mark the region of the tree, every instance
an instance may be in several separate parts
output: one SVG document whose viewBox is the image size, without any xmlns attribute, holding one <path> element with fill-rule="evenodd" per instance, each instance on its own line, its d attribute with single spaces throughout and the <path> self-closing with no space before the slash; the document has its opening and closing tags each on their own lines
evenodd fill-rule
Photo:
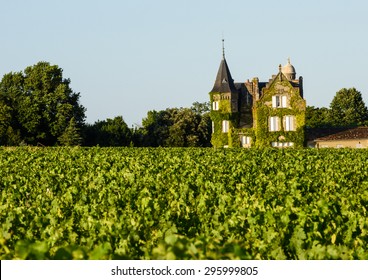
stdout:
<svg viewBox="0 0 368 280">
<path fill-rule="evenodd" d="M 203 115 L 210 112 L 211 104 L 210 106 L 210 101 L 206 102 L 202 102 L 204 103 L 197 102 L 194 102 L 191 107 L 191 110 L 196 113 L 200 115 Z"/>
<path fill-rule="evenodd" d="M 143 128 L 139 130 L 143 136 L 142 146 L 147 146 L 186 147 L 206 147 L 210 146 L 211 126 L 211 121 L 209 115 L 209 107 L 204 103 L 195 102 L 191 108 L 170 108 L 160 111 L 149 111 L 146 118 L 142 122 Z"/>
<path fill-rule="evenodd" d="M 79 129 L 76 124 L 74 117 L 69 121 L 69 122 L 68 126 L 63 133 L 58 139 L 60 144 L 66 146 L 76 146 L 81 145 L 82 141 L 82 137 L 80 135 Z"/>
<path fill-rule="evenodd" d="M 85 129 L 86 139 L 85 145 L 89 146 L 99 145 L 102 146 L 130 146 L 132 139 L 132 133 L 125 122 L 122 116 L 118 116 L 113 119 L 107 119 L 103 121 L 98 121 L 93 125 L 87 125 Z"/>
<path fill-rule="evenodd" d="M 170 109 L 170 119 L 172 120 L 172 124 L 169 128 L 169 135 L 165 142 L 166 146 L 177 147 L 194 147 L 199 145 L 199 136 L 196 130 L 200 121 L 200 115 L 187 108 L 182 108 L 178 109 Z"/>
<path fill-rule="evenodd" d="M 169 136 L 169 127 L 173 124 L 170 116 L 169 108 L 165 110 L 157 111 L 154 110 L 147 113 L 147 117 L 142 120 L 142 127 L 143 125 L 142 133 L 143 137 L 142 146 L 149 146 L 153 147 L 164 146 L 166 145 L 165 141 Z"/>
<path fill-rule="evenodd" d="M 327 127 L 331 126 L 331 123 L 329 119 L 329 109 L 324 107 L 319 108 L 317 107 L 311 106 L 307 106 L 306 111 L 306 127 L 309 128 L 318 128 Z"/>
<path fill-rule="evenodd" d="M 354 88 L 350 88 L 348 89 L 344 88 L 337 92 L 330 105 L 330 109 L 329 118 L 333 126 L 350 126 L 361 125 L 368 121 L 368 110 L 364 103 L 361 93 Z"/>
<path fill-rule="evenodd" d="M 62 74 L 63 70 L 56 65 L 51 65 L 47 62 L 40 62 L 35 65 L 27 67 L 24 72 L 9 73 L 4 76 L 0 83 L 0 134 L 1 144 L 10 145 L 16 145 L 24 142 L 34 145 L 38 143 L 45 145 L 54 145 L 67 128 L 72 118 L 74 118 L 75 125 L 79 128 L 84 124 L 85 116 L 85 108 L 79 104 L 80 93 L 74 93 L 70 87 L 70 79 L 65 79 Z"/>
</svg>

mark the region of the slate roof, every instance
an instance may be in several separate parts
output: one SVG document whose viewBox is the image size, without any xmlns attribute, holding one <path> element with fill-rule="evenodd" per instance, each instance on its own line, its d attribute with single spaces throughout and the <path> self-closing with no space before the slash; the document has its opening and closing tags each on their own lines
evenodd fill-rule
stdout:
<svg viewBox="0 0 368 280">
<path fill-rule="evenodd" d="M 232 79 L 230 71 L 225 58 L 223 58 L 220 64 L 220 65 L 214 85 L 214 86 L 211 92 L 218 92 L 223 93 L 232 92 L 236 92 L 236 90 L 233 79 Z"/>
<path fill-rule="evenodd" d="M 307 127 L 306 130 L 306 137 L 307 141 L 314 141 L 317 139 L 344 131 L 345 131 L 351 128 L 341 127 L 325 127 L 311 128 Z"/>
<path fill-rule="evenodd" d="M 343 140 L 362 139 L 368 139 L 368 127 L 357 127 L 355 128 L 347 129 L 339 132 L 315 139 L 315 141 L 324 141 L 339 140 Z"/>
</svg>

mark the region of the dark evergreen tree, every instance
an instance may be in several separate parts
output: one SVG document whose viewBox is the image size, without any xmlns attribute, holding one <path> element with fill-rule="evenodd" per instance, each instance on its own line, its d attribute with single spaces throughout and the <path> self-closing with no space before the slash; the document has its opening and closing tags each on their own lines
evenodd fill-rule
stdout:
<svg viewBox="0 0 368 280">
<path fill-rule="evenodd" d="M 63 133 L 58 139 L 60 144 L 64 146 L 76 146 L 81 145 L 82 141 L 82 137 L 81 137 L 79 128 L 77 126 L 74 118 L 72 118 L 69 122 L 68 126 Z"/>
<path fill-rule="evenodd" d="M 97 145 L 102 146 L 129 146 L 132 141 L 132 131 L 129 129 L 122 116 L 118 116 L 113 119 L 107 119 L 103 121 L 98 121 L 91 125 L 87 125 L 85 128 L 85 145 L 89 146 L 93 146 Z"/>
</svg>

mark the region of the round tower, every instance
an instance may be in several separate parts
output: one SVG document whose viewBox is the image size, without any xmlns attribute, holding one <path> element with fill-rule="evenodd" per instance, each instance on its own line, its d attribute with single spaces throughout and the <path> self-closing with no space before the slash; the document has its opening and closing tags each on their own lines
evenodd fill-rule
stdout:
<svg viewBox="0 0 368 280">
<path fill-rule="evenodd" d="M 294 66 L 290 63 L 290 59 L 289 57 L 287 64 L 284 66 L 283 66 L 281 70 L 283 74 L 287 77 L 288 80 L 295 80 L 296 78 L 296 72 Z"/>
</svg>

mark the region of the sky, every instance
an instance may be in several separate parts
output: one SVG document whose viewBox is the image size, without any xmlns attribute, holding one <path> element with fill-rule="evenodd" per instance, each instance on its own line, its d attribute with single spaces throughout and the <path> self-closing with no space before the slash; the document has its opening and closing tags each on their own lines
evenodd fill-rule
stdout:
<svg viewBox="0 0 368 280">
<path fill-rule="evenodd" d="M 368 0 L 320 0 L 298 1 L 282 0 L 272 1 L 260 0 L 254 1 L 238 0 L 189 0 L 185 1 L 163 0 L 100 0 L 65 0 L 61 1 L 39 0 L 0 0 L 0 77 L 9 72 L 18 72 L 40 61 L 45 61 L 62 68 L 64 77 L 71 79 L 71 88 L 76 92 L 80 92 L 80 102 L 86 109 L 86 123 L 122 116 L 129 126 L 140 125 L 150 110 L 162 110 L 175 107 L 190 107 L 193 102 L 207 102 L 222 58 L 222 37 L 225 41 L 226 59 L 235 82 L 243 82 L 256 76 L 262 81 L 268 81 L 273 74 L 277 74 L 279 64 L 285 65 L 289 56 L 298 76 L 303 76 L 304 96 L 308 106 L 328 107 L 336 93 L 339 89 L 354 87 L 362 93 L 364 101 L 368 106 Z"/>
</svg>

